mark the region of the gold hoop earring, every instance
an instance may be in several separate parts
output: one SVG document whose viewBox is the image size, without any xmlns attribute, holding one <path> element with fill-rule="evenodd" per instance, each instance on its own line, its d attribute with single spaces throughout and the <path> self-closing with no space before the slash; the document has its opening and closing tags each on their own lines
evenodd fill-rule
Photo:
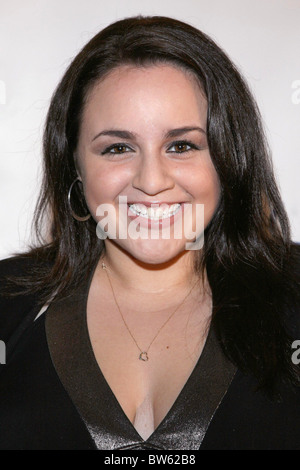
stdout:
<svg viewBox="0 0 300 470">
<path fill-rule="evenodd" d="M 68 190 L 68 195 L 67 200 L 68 198 L 68 203 L 71 214 L 75 220 L 76 219 L 78 221 L 83 222 L 87 221 L 91 216 L 91 214 L 89 214 L 85 216 L 78 216 L 73 210 L 71 204 L 71 195 L 74 184 L 78 181 L 81 181 L 79 177 L 77 177 L 73 182 L 70 187 L 69 192 Z"/>
</svg>

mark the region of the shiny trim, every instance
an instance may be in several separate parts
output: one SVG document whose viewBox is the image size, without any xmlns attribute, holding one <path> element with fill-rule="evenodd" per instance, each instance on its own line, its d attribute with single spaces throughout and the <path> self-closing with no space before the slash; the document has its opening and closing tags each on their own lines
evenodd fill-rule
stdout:
<svg viewBox="0 0 300 470">
<path fill-rule="evenodd" d="M 212 419 L 228 389 L 236 371 L 235 367 L 227 360 L 222 352 L 212 327 L 211 327 L 201 355 L 194 369 L 168 413 L 149 438 L 145 442 L 124 412 L 108 384 L 99 367 L 92 348 L 87 327 L 86 308 L 89 289 L 93 274 L 83 283 L 81 291 L 71 297 L 52 303 L 46 313 L 46 335 L 53 364 L 60 379 L 87 428 L 98 450 L 142 449 L 175 450 L 195 450 L 199 449 Z"/>
</svg>

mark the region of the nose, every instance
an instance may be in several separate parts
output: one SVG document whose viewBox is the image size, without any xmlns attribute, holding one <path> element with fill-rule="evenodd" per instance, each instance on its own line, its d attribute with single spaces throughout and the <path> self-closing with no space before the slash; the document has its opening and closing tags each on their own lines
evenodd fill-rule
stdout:
<svg viewBox="0 0 300 470">
<path fill-rule="evenodd" d="M 159 153 L 155 155 L 153 152 L 146 154 L 141 155 L 132 182 L 133 187 L 145 193 L 145 194 L 153 196 L 162 192 L 173 188 L 175 184 L 170 167 L 167 161 L 164 161 L 164 157 L 159 154 Z"/>
</svg>

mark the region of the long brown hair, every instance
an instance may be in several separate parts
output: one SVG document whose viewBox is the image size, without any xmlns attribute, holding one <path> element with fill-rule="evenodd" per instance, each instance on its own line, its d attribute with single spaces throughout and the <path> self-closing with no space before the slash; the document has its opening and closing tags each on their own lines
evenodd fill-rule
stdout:
<svg viewBox="0 0 300 470">
<path fill-rule="evenodd" d="M 244 371 L 254 374 L 262 386 L 270 389 L 278 375 L 294 376 L 290 356 L 290 344 L 283 313 L 296 281 L 291 281 L 290 259 L 291 243 L 288 220 L 274 177 L 270 158 L 257 106 L 242 76 L 224 52 L 209 37 L 193 27 L 177 20 L 164 17 L 138 17 L 123 19 L 112 24 L 94 36 L 74 59 L 61 80 L 53 96 L 47 118 L 44 136 L 44 178 L 35 218 L 35 229 L 40 242 L 25 255 L 43 262 L 36 262 L 29 276 L 22 281 L 28 290 L 35 291 L 42 302 L 55 292 L 58 297 L 71 293 L 86 273 L 90 271 L 103 250 L 103 242 L 96 237 L 96 222 L 91 218 L 85 224 L 72 218 L 67 201 L 68 190 L 77 175 L 74 160 L 82 113 L 87 95 L 95 83 L 115 68 L 123 64 L 142 66 L 161 62 L 174 64 L 190 71 L 196 76 L 207 98 L 208 104 L 207 130 L 210 153 L 221 183 L 221 197 L 219 206 L 205 233 L 205 243 L 201 254 L 195 255 L 195 268 L 200 272 L 206 268 L 214 299 L 213 321 L 225 354 Z M 78 214 L 87 212 L 83 194 L 76 188 L 72 194 L 72 204 Z"/>
</svg>

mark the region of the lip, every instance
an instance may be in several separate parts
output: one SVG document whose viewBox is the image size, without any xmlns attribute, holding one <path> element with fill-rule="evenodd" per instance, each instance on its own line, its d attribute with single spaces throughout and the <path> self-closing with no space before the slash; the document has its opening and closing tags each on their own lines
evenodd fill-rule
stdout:
<svg viewBox="0 0 300 470">
<path fill-rule="evenodd" d="M 139 204 L 143 205 L 147 207 L 151 207 L 153 205 L 158 206 L 162 205 L 166 205 L 170 206 L 174 204 L 179 204 L 181 205 L 185 202 L 181 201 L 141 201 L 133 200 L 135 201 L 131 201 L 127 202 L 127 205 Z"/>
</svg>

